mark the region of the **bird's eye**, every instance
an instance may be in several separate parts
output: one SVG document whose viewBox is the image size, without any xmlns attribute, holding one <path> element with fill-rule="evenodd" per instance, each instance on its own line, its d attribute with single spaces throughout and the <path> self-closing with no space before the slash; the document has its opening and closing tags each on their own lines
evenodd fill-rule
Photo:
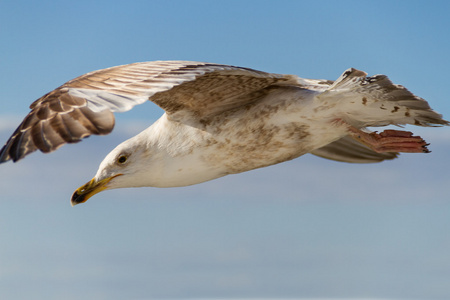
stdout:
<svg viewBox="0 0 450 300">
<path fill-rule="evenodd" d="M 123 164 L 127 161 L 127 157 L 126 155 L 122 155 L 118 157 L 117 161 L 119 164 Z"/>
</svg>

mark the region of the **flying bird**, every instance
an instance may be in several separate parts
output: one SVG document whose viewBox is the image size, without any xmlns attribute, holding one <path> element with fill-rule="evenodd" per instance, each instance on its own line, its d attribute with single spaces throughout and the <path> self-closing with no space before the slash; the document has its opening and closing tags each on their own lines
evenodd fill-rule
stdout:
<svg viewBox="0 0 450 300">
<path fill-rule="evenodd" d="M 332 160 L 354 163 L 371 163 L 396 158 L 399 152 L 428 152 L 426 141 L 410 132 L 390 129 L 380 133 L 368 131 L 367 127 L 409 124 L 423 126 L 437 126 L 450 124 L 432 109 L 425 100 L 414 95 L 402 86 L 393 84 L 384 74 L 367 77 L 367 73 L 352 68 L 345 71 L 336 81 L 307 79 L 292 75 L 273 74 L 247 68 L 210 63 L 183 61 L 155 61 L 137 63 L 113 67 L 88 73 L 65 83 L 32 103 L 31 110 L 0 151 L 0 163 L 11 160 L 15 162 L 35 151 L 50 152 L 67 143 L 75 143 L 91 135 L 105 135 L 112 131 L 115 123 L 113 113 L 127 111 L 150 100 L 166 111 L 161 118 L 142 132 L 117 146 L 102 161 L 94 178 L 76 190 L 71 199 L 71 205 L 83 203 L 96 193 L 108 189 L 131 187 L 174 187 L 192 185 L 221 177 L 287 161 L 308 153 Z"/>
</svg>

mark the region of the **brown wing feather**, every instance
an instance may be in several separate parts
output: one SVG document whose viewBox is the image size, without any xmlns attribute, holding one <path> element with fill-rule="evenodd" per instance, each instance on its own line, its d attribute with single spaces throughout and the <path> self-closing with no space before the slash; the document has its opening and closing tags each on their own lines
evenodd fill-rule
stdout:
<svg viewBox="0 0 450 300">
<path fill-rule="evenodd" d="M 251 101 L 255 98 L 245 96 L 270 85 L 288 83 L 292 77 L 267 73 L 250 69 L 214 64 L 177 61 L 160 61 L 140 63 L 114 67 L 85 74 L 66 83 L 30 104 L 31 111 L 0 151 L 0 163 L 10 160 L 17 161 L 33 151 L 52 152 L 65 143 L 75 143 L 92 134 L 101 135 L 110 133 L 114 126 L 114 117 L 112 112 L 129 110 L 135 105 L 143 103 L 150 99 L 174 117 L 180 111 L 189 113 L 177 115 L 180 117 L 200 117 L 213 114 Z"/>
<path fill-rule="evenodd" d="M 55 92 L 48 94 L 32 104 L 32 110 L 12 135 L 0 152 L 0 163 L 10 160 L 16 161 L 22 158 L 26 155 L 38 149 L 45 153 L 53 151 L 57 149 L 64 144 L 78 142 L 84 137 L 94 134 L 106 134 L 112 131 L 114 124 L 114 117 L 112 112 L 105 110 L 94 114 L 86 105 L 86 100 L 77 98 L 65 93 L 59 93 Z"/>
<path fill-rule="evenodd" d="M 349 136 L 346 136 L 338 140 L 325 146 L 315 150 L 310 153 L 323 158 L 344 162 L 355 163 L 371 163 L 380 162 L 384 160 L 388 160 L 396 158 L 399 154 L 395 152 L 378 153 Z"/>
<path fill-rule="evenodd" d="M 195 80 L 178 85 L 167 91 L 157 93 L 149 99 L 161 107 L 170 115 L 181 111 L 192 113 L 198 118 L 202 118 L 208 116 L 224 111 L 230 108 L 246 104 L 254 100 L 254 97 L 244 98 L 245 96 L 274 84 L 282 82 L 279 78 L 260 78 L 251 76 L 239 75 L 232 75 L 211 73 L 203 76 Z"/>
</svg>

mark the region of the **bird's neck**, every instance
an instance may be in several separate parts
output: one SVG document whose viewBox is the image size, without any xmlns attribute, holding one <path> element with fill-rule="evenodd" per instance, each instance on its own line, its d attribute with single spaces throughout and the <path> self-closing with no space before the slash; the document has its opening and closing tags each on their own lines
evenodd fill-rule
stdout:
<svg viewBox="0 0 450 300">
<path fill-rule="evenodd" d="M 205 132 L 195 127 L 172 121 L 164 115 L 150 127 L 140 134 L 147 134 L 147 140 L 152 141 L 148 146 L 152 149 L 148 152 L 152 153 L 152 166 L 148 176 L 151 177 L 152 186 L 159 187 L 175 187 L 192 185 L 211 180 L 226 175 L 222 170 L 217 169 L 206 163 L 203 157 L 205 137 Z"/>
</svg>

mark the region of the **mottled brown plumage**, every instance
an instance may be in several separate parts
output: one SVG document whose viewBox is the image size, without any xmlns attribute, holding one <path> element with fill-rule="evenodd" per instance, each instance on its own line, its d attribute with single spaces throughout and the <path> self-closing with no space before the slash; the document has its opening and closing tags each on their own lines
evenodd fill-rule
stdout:
<svg viewBox="0 0 450 300">
<path fill-rule="evenodd" d="M 274 84 L 280 84 L 289 81 L 289 76 L 277 75 L 243 68 L 214 64 L 175 61 L 139 63 L 114 67 L 85 74 L 66 83 L 30 104 L 31 111 L 0 152 L 0 162 L 11 160 L 16 161 L 38 149 L 44 152 L 52 152 L 65 143 L 75 143 L 92 134 L 100 135 L 110 133 L 114 126 L 114 118 L 111 112 L 130 110 L 135 105 L 150 100 L 157 104 L 175 119 L 187 114 L 200 118 L 212 115 L 230 108 L 248 103 L 252 100 L 244 99 L 246 95 Z"/>
<path fill-rule="evenodd" d="M 345 80 L 339 80 L 334 85 L 332 81 L 299 79 L 294 76 L 273 74 L 244 68 L 214 64 L 176 61 L 164 61 L 131 64 L 92 72 L 81 76 L 66 83 L 32 103 L 30 107 L 31 111 L 0 152 L 0 163 L 11 159 L 15 161 L 38 149 L 44 152 L 52 152 L 65 143 L 75 143 L 92 134 L 99 135 L 110 133 L 114 126 L 114 118 L 111 112 L 126 110 L 149 99 L 161 107 L 175 120 L 186 118 L 194 118 L 205 122 L 213 116 L 222 112 L 246 105 L 261 98 L 268 87 L 293 85 L 317 91 L 329 89 L 327 93 L 332 93 L 338 89 L 345 89 L 347 84 L 352 83 L 351 78 L 363 78 L 366 73 L 359 71 L 349 71 L 342 76 L 350 76 Z M 420 117 L 414 123 L 418 125 L 436 124 L 441 125 L 446 124 L 438 115 L 431 111 L 427 101 L 418 101 L 417 97 L 411 99 L 411 94 L 404 88 L 394 85 L 385 76 L 381 75 L 361 83 L 360 90 L 372 81 L 377 81 L 378 93 L 390 93 L 389 97 L 405 107 L 404 118 L 409 117 L 411 108 L 420 111 Z M 362 97 L 362 104 L 367 106 L 367 97 Z M 391 112 L 397 112 L 401 106 L 394 106 Z M 359 93 L 358 89 L 353 88 L 350 92 Z M 326 148 L 317 152 L 323 153 Z M 344 144 L 342 140 L 339 145 Z"/>
<path fill-rule="evenodd" d="M 432 110 L 426 101 L 414 95 L 405 88 L 394 84 L 384 75 L 366 77 L 367 73 L 354 69 L 347 70 L 336 81 L 305 79 L 292 75 L 273 74 L 245 68 L 217 64 L 181 61 L 157 61 L 118 66 L 85 74 L 66 83 L 32 103 L 30 112 L 0 151 L 0 163 L 10 160 L 17 161 L 34 151 L 50 152 L 67 143 L 75 143 L 88 136 L 108 134 L 114 127 L 114 112 L 122 112 L 150 100 L 166 111 L 157 122 L 135 137 L 121 144 L 104 159 L 94 179 L 74 194 L 73 204 L 83 202 L 94 193 L 107 188 L 142 186 L 170 187 L 194 184 L 229 174 L 242 172 L 286 161 L 308 153 L 339 161 L 358 163 L 369 163 L 395 158 L 399 152 L 428 152 L 426 141 L 407 132 L 390 130 L 378 134 L 367 132 L 366 127 L 409 124 L 423 126 L 449 125 L 441 115 Z"/>
</svg>

